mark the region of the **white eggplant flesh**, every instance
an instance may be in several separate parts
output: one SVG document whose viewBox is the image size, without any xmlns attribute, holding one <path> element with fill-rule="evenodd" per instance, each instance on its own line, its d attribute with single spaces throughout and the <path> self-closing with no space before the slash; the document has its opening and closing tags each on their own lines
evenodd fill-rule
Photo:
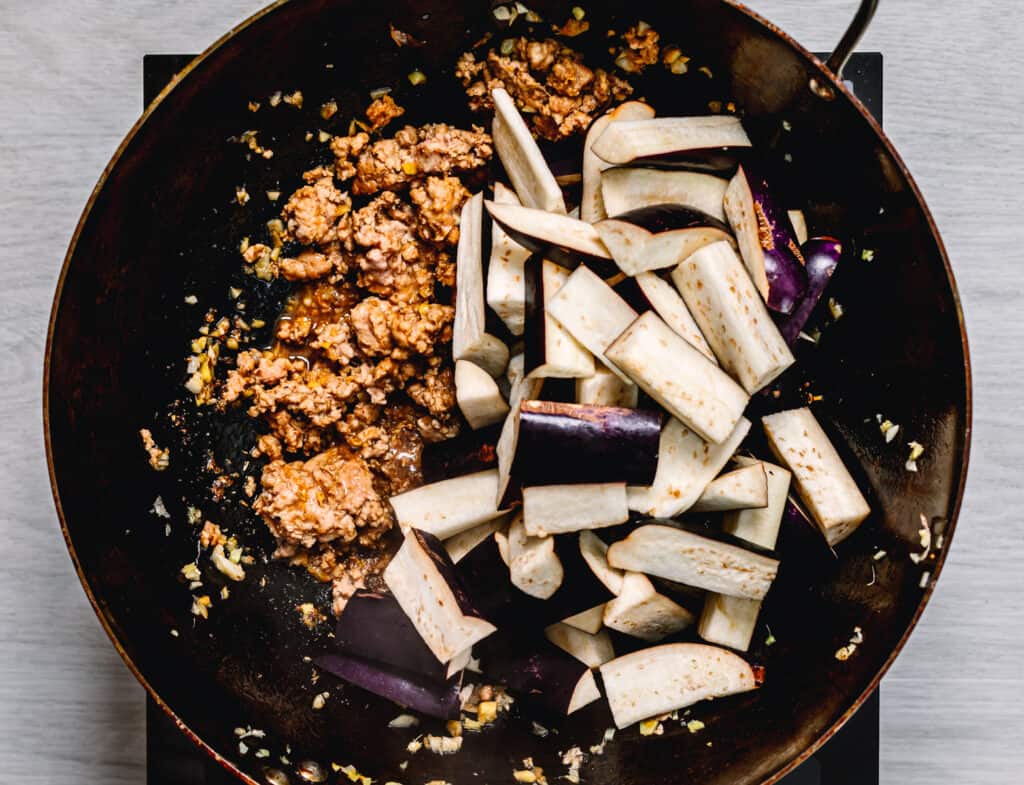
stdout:
<svg viewBox="0 0 1024 785">
<path fill-rule="evenodd" d="M 616 525 L 626 522 L 629 516 L 625 483 L 587 484 L 535 486 L 523 489 L 523 513 L 526 530 L 531 536 L 538 537 Z"/>
<path fill-rule="evenodd" d="M 563 565 L 555 551 L 555 539 L 550 537 L 532 537 L 527 534 L 523 522 L 523 517 L 521 513 L 514 517 L 509 527 L 508 540 L 510 576 L 512 584 L 525 593 L 539 599 L 549 599 L 560 587 L 564 577 Z"/>
<path fill-rule="evenodd" d="M 766 476 L 768 502 L 765 507 L 730 511 L 723 517 L 723 531 L 734 536 L 770 550 L 775 549 L 788 496 L 791 479 L 791 473 L 783 467 L 767 462 L 759 462 L 763 468 Z M 742 467 L 750 459 L 739 458 L 738 461 Z"/>
<path fill-rule="evenodd" d="M 631 381 L 606 359 L 603 352 L 638 316 L 637 312 L 595 273 L 585 266 L 581 266 L 571 273 L 564 284 L 546 305 L 546 309 L 570 335 L 610 369 L 619 374 L 626 382 Z"/>
<path fill-rule="evenodd" d="M 759 463 L 735 469 L 718 477 L 709 484 L 691 509 L 696 512 L 713 512 L 766 507 L 768 503 L 768 487 L 766 469 Z"/>
<path fill-rule="evenodd" d="M 608 366 L 596 363 L 594 376 L 576 379 L 576 393 L 575 397 L 577 403 L 603 406 L 614 406 L 626 408 L 637 408 L 639 389 L 633 382 L 624 379 L 616 372 L 612 371 Z"/>
<path fill-rule="evenodd" d="M 698 117 L 670 117 L 613 123 L 608 126 L 592 147 L 594 153 L 611 164 L 626 164 L 638 159 L 665 155 L 691 150 L 695 151 L 722 148 L 744 148 L 752 145 L 738 117 L 727 115 Z"/>
<path fill-rule="evenodd" d="M 746 392 L 724 372 L 674 331 L 654 311 L 648 311 L 632 323 L 605 351 L 607 358 L 667 410 L 707 441 L 718 443 L 725 441 L 734 430 L 749 400 Z"/>
<path fill-rule="evenodd" d="M 608 545 L 591 531 L 580 531 L 579 544 L 582 557 L 588 566 L 601 583 L 613 594 L 618 595 L 622 590 L 622 585 L 625 572 L 611 567 L 607 559 Z"/>
<path fill-rule="evenodd" d="M 545 628 L 545 635 L 550 642 L 575 658 L 590 668 L 597 668 L 615 657 L 614 648 L 609 634 L 603 630 L 594 634 L 582 631 L 563 622 L 557 622 Z"/>
<path fill-rule="evenodd" d="M 654 483 L 649 487 L 631 486 L 628 490 L 628 500 L 630 509 L 652 517 L 671 518 L 683 513 L 695 504 L 705 489 L 721 471 L 749 432 L 751 424 L 745 417 L 741 417 L 734 430 L 724 442 L 717 444 L 705 442 L 699 435 L 675 418 L 669 418 L 663 427 L 659 443 L 659 458 Z"/>
<path fill-rule="evenodd" d="M 457 563 L 485 540 L 496 532 L 505 528 L 508 523 L 507 516 L 501 515 L 493 519 L 473 527 L 444 540 L 445 548 L 453 562 Z"/>
<path fill-rule="evenodd" d="M 498 481 L 498 472 L 494 468 L 422 486 L 391 497 L 390 502 L 401 529 L 415 528 L 429 533 L 441 539 L 447 539 L 478 525 L 492 520 L 501 514 L 496 502 Z"/>
<path fill-rule="evenodd" d="M 609 547 L 608 558 L 611 566 L 630 571 L 641 572 L 717 593 L 760 600 L 766 595 L 777 573 L 778 560 L 732 545 L 715 540 L 672 526 L 657 524 L 647 524 L 637 528 L 624 539 Z"/>
<path fill-rule="evenodd" d="M 517 243 L 496 223 L 492 221 L 491 250 L 486 286 L 486 303 L 502 320 L 512 335 L 518 336 L 523 334 L 525 322 L 525 263 L 531 252 Z M 512 190 L 500 183 L 494 183 L 494 202 L 500 204 L 519 204 L 518 198 Z"/>
<path fill-rule="evenodd" d="M 657 642 L 690 626 L 694 621 L 694 615 L 670 599 L 658 593 L 649 579 L 640 573 L 630 572 L 625 574 L 620 594 L 608 602 L 605 607 L 603 622 L 606 627 L 649 642 Z"/>
<path fill-rule="evenodd" d="M 704 640 L 710 643 L 742 651 L 748 651 L 755 630 L 762 603 L 757 600 L 733 597 L 710 592 L 706 597 L 698 627 L 698 635 Z"/>
<path fill-rule="evenodd" d="M 775 324 L 739 257 L 730 244 L 721 242 L 704 247 L 682 262 L 672 273 L 672 279 L 703 334 L 724 369 L 752 395 L 767 386 L 795 362 L 795 358 Z"/>
<path fill-rule="evenodd" d="M 675 643 L 655 646 L 617 658 L 601 667 L 602 678 L 616 726 L 621 729 L 639 721 L 687 707 L 706 699 L 719 698 L 756 689 L 756 681 L 751 666 L 739 656 L 720 648 L 696 643 Z"/>
<path fill-rule="evenodd" d="M 802 246 L 809 238 L 808 228 L 805 213 L 801 210 L 789 210 L 787 213 L 793 228 L 797 243 Z"/>
<path fill-rule="evenodd" d="M 466 202 L 461 213 L 459 240 L 457 250 L 456 286 L 457 290 L 452 345 L 454 359 L 470 361 L 484 369 L 493 376 L 499 375 L 506 368 L 509 357 L 508 349 L 502 342 L 485 331 L 484 283 L 482 261 L 482 237 L 483 195 L 478 193 Z"/>
<path fill-rule="evenodd" d="M 587 670 L 581 678 L 574 691 L 566 710 L 566 714 L 570 715 L 601 698 L 601 693 L 592 670 Z"/>
<path fill-rule="evenodd" d="M 525 361 L 523 354 L 518 354 L 509 362 L 508 377 L 510 385 L 509 400 L 510 410 L 505 419 L 495 449 L 498 466 L 498 474 L 496 498 L 496 504 L 501 505 L 507 493 L 511 478 L 511 471 L 517 447 L 518 437 L 520 404 L 522 400 L 535 398 L 539 395 L 544 379 L 524 375 Z"/>
<path fill-rule="evenodd" d="M 611 260 L 611 256 L 593 225 L 567 215 L 548 212 L 523 205 L 503 204 L 488 200 L 485 204 L 487 212 L 522 244 L 528 246 L 532 243 L 538 248 L 565 248 L 567 253 L 577 254 L 579 260 Z"/>
<path fill-rule="evenodd" d="M 653 310 L 677 333 L 712 362 L 717 365 L 718 361 L 685 303 L 675 287 L 653 272 L 645 272 L 635 276 L 634 280 Z"/>
<path fill-rule="evenodd" d="M 799 494 L 830 546 L 835 546 L 853 533 L 870 513 L 870 507 L 832 443 L 808 407 L 780 412 L 764 417 L 762 421 L 769 445 L 779 459 L 792 473 Z"/>
<path fill-rule="evenodd" d="M 472 656 L 472 647 L 468 647 L 450 660 L 447 667 L 446 678 L 450 679 L 465 669 L 468 665 Z"/>
<path fill-rule="evenodd" d="M 635 101 L 630 101 L 620 105 L 613 111 L 601 116 L 590 125 L 584 142 L 582 168 L 582 192 L 579 210 L 581 219 L 589 223 L 593 223 L 607 217 L 608 213 L 603 203 L 602 194 L 603 183 L 602 172 L 611 165 L 592 152 L 591 148 L 609 124 L 616 121 L 652 119 L 655 115 L 655 110 L 647 104 Z"/>
<path fill-rule="evenodd" d="M 466 360 L 456 360 L 454 376 L 457 403 L 463 415 L 473 430 L 477 430 L 501 421 L 507 414 L 509 409 L 493 377 L 483 369 Z"/>
<path fill-rule="evenodd" d="M 678 204 L 699 210 L 721 221 L 726 221 L 723 202 L 728 180 L 712 175 L 699 172 L 664 170 L 642 167 L 616 167 L 604 170 L 601 175 L 601 193 L 608 216 L 615 216 L 638 208 L 661 204 Z"/>
<path fill-rule="evenodd" d="M 599 632 L 603 626 L 603 619 L 605 604 L 604 603 L 580 612 L 563 620 L 563 624 L 588 633 L 595 634 Z"/>
<path fill-rule="evenodd" d="M 535 320 L 539 336 L 533 335 L 532 326 L 527 328 L 526 356 L 530 366 L 529 375 L 535 378 L 586 378 L 593 375 L 595 366 L 594 358 L 590 351 L 553 317 L 549 309 L 550 303 L 569 279 L 570 274 L 567 269 L 548 260 L 535 260 L 530 263 L 540 262 L 540 292 L 531 291 L 527 296 L 529 318 Z M 533 313 L 533 309 L 542 309 L 541 313 Z"/>
<path fill-rule="evenodd" d="M 495 626 L 478 616 L 466 613 L 456 589 L 450 582 L 453 575 L 446 575 L 432 555 L 423 547 L 422 540 L 414 530 L 405 534 L 405 540 L 383 573 L 384 581 L 404 612 L 438 660 L 443 663 L 448 662 L 496 630 Z"/>
<path fill-rule="evenodd" d="M 729 242 L 731 236 L 721 226 L 695 225 L 682 229 L 653 232 L 642 226 L 627 220 L 611 217 L 598 222 L 595 226 L 601 240 L 622 272 L 632 277 L 641 273 L 675 266 L 701 248 L 716 242 Z"/>
<path fill-rule="evenodd" d="M 566 208 L 561 190 L 526 123 L 520 114 L 511 96 L 502 87 L 492 90 L 495 114 L 491 130 L 495 149 L 521 202 L 526 206 L 550 212 L 565 214 Z"/>
</svg>

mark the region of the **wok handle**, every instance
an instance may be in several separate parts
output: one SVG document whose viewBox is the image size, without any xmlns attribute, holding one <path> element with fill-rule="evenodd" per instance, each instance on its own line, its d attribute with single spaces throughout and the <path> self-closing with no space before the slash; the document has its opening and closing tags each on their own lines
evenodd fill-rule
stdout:
<svg viewBox="0 0 1024 785">
<path fill-rule="evenodd" d="M 824 66 L 838 79 L 842 79 L 842 72 L 855 48 L 872 20 L 878 7 L 879 0 L 861 0 L 858 10 L 839 43 L 827 60 Z M 812 77 L 809 84 L 810 89 L 817 96 L 826 101 L 831 101 L 835 99 L 835 92 L 831 86 Z"/>
</svg>

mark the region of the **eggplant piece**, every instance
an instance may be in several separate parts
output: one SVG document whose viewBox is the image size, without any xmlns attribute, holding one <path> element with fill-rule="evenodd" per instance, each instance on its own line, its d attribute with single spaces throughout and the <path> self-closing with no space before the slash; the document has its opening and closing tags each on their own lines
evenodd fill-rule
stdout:
<svg viewBox="0 0 1024 785">
<path fill-rule="evenodd" d="M 478 546 L 497 532 L 504 529 L 509 522 L 507 515 L 499 515 L 498 517 L 463 531 L 458 534 L 444 540 L 444 546 L 453 563 L 457 564 Z"/>
<path fill-rule="evenodd" d="M 797 243 L 802 247 L 808 240 L 809 236 L 805 213 L 801 210 L 788 210 L 787 212 Z"/>
<path fill-rule="evenodd" d="M 614 372 L 619 374 L 625 381 L 630 381 L 604 357 L 604 351 L 639 315 L 606 283 L 589 268 L 579 267 L 569 275 L 568 279 L 546 304 L 546 311 L 577 341 Z"/>
<path fill-rule="evenodd" d="M 481 655 L 482 670 L 486 675 L 561 715 L 569 715 L 600 698 L 600 692 L 591 669 L 571 656 L 563 652 L 545 640 L 521 642 L 495 639 Z"/>
<path fill-rule="evenodd" d="M 570 274 L 568 270 L 550 261 L 534 255 L 526 264 L 526 325 L 524 337 L 525 369 L 528 375 L 536 377 L 574 378 L 591 376 L 594 372 L 594 359 L 589 351 L 549 314 L 548 307 L 554 297 L 567 281 Z"/>
<path fill-rule="evenodd" d="M 602 364 L 595 364 L 594 376 L 576 379 L 575 399 L 577 403 L 604 406 L 614 406 L 628 408 L 636 408 L 638 400 L 639 389 L 633 382 L 625 380 L 607 366 Z"/>
<path fill-rule="evenodd" d="M 870 513 L 870 508 L 832 443 L 810 409 L 806 407 L 779 412 L 761 419 L 771 450 L 792 473 L 799 494 L 830 546 L 835 546 L 853 533 Z"/>
<path fill-rule="evenodd" d="M 657 642 L 690 626 L 694 621 L 694 615 L 670 599 L 658 593 L 652 583 L 645 575 L 628 571 L 624 576 L 621 592 L 605 605 L 603 622 L 606 627 L 649 642 Z"/>
<path fill-rule="evenodd" d="M 313 664 L 347 682 L 416 712 L 445 720 L 459 718 L 461 704 L 460 693 L 461 687 L 461 678 L 454 678 L 447 682 L 434 682 L 391 668 L 352 656 L 337 654 L 326 654 L 315 659 Z"/>
<path fill-rule="evenodd" d="M 495 150 L 522 204 L 529 207 L 554 213 L 566 214 L 566 209 L 561 190 L 545 160 L 534 138 L 507 91 L 502 88 L 495 88 L 491 93 L 495 111 L 492 127 L 492 136 Z"/>
<path fill-rule="evenodd" d="M 446 539 L 502 515 L 496 503 L 498 480 L 498 469 L 490 469 L 484 471 L 449 479 L 423 486 L 391 497 L 390 501 L 398 523 L 403 530 L 413 528 L 422 530 L 439 538 Z"/>
<path fill-rule="evenodd" d="M 641 720 L 687 707 L 702 700 L 722 697 L 755 689 L 757 685 L 751 666 L 739 656 L 716 647 L 692 643 L 675 643 L 655 646 L 617 658 L 601 667 L 602 678 L 616 726 L 621 729 Z"/>
<path fill-rule="evenodd" d="M 674 526 L 650 523 L 639 527 L 622 540 L 609 547 L 608 558 L 610 565 L 621 569 L 653 575 L 717 593 L 760 600 L 766 595 L 777 573 L 778 560 Z"/>
<path fill-rule="evenodd" d="M 772 463 L 753 461 L 753 459 L 739 458 L 740 466 L 749 465 L 748 461 L 760 464 L 765 474 L 767 493 L 767 503 L 764 507 L 730 511 L 723 517 L 723 532 L 770 550 L 774 550 L 777 542 L 780 526 L 788 496 L 791 478 L 790 472 L 783 468 Z"/>
<path fill-rule="evenodd" d="M 502 421 L 509 411 L 508 405 L 501 395 L 498 385 L 488 372 L 466 360 L 456 360 L 455 365 L 454 377 L 456 392 L 456 401 L 463 415 L 474 431 Z"/>
<path fill-rule="evenodd" d="M 401 546 L 383 573 L 384 582 L 436 658 L 442 663 L 446 663 L 495 631 L 495 626 L 481 616 L 468 597 L 451 560 L 440 541 L 434 536 L 416 529 L 409 529 Z"/>
<path fill-rule="evenodd" d="M 581 531 L 579 537 L 579 549 L 584 560 L 595 576 L 614 596 L 621 593 L 625 573 L 621 570 L 611 567 L 607 559 L 608 545 L 591 531 Z"/>
<path fill-rule="evenodd" d="M 669 518 L 683 513 L 695 504 L 705 489 L 721 471 L 749 432 L 752 423 L 742 416 L 730 436 L 721 444 L 707 443 L 699 435 L 675 418 L 669 418 L 662 430 L 659 445 L 658 466 L 653 484 L 648 487 L 629 487 L 628 492 L 629 509 L 654 517 Z"/>
<path fill-rule="evenodd" d="M 610 164 L 626 164 L 639 159 L 656 159 L 665 164 L 693 165 L 698 166 L 710 156 L 721 157 L 722 153 L 733 153 L 737 150 L 751 147 L 751 143 L 738 117 L 726 115 L 698 117 L 670 117 L 611 123 L 594 143 L 592 151 Z"/>
<path fill-rule="evenodd" d="M 723 202 L 728 180 L 705 173 L 686 171 L 667 171 L 644 167 L 616 167 L 604 170 L 601 176 L 601 191 L 607 216 L 614 216 L 640 208 L 663 204 L 681 205 L 706 214 L 724 223 L 726 219 Z"/>
<path fill-rule="evenodd" d="M 646 484 L 653 482 L 657 466 L 659 437 L 662 415 L 658 411 L 533 400 L 525 400 L 520 403 L 519 432 L 513 471 L 525 486 L 620 482 Z"/>
<path fill-rule="evenodd" d="M 742 651 L 747 651 L 751 642 L 762 605 L 762 601 L 728 596 L 710 592 L 705 598 L 705 602 L 698 625 L 698 634 L 704 641 Z"/>
<path fill-rule="evenodd" d="M 644 272 L 674 266 L 702 247 L 720 241 L 731 241 L 732 235 L 728 226 L 710 215 L 690 208 L 671 204 L 659 204 L 635 209 L 598 222 L 595 227 L 601 240 L 622 272 L 631 276 Z"/>
<path fill-rule="evenodd" d="M 564 570 L 555 549 L 554 537 L 532 537 L 527 534 L 523 521 L 523 516 L 520 512 L 513 519 L 508 530 L 508 559 L 511 583 L 524 593 L 539 599 L 549 599 L 560 587 L 564 578 Z"/>
<path fill-rule="evenodd" d="M 764 174 L 752 164 L 746 163 L 739 167 L 727 190 L 724 203 L 725 212 L 734 231 L 744 263 L 751 279 L 770 309 L 786 315 L 792 312 L 806 291 L 807 282 L 800 251 L 788 215 L 775 202 Z"/>
<path fill-rule="evenodd" d="M 497 376 L 506 368 L 509 357 L 508 349 L 499 339 L 485 332 L 484 283 L 482 261 L 482 237 L 483 195 L 478 193 L 466 202 L 461 213 L 459 239 L 457 251 L 455 319 L 453 323 L 452 352 L 455 360 L 468 360 L 484 369 L 493 376 Z"/>
<path fill-rule="evenodd" d="M 593 225 L 571 217 L 518 205 L 504 204 L 489 201 L 484 203 L 495 222 L 517 243 L 542 257 L 567 268 L 572 269 L 582 264 L 593 267 L 600 272 L 614 272 L 612 258 Z"/>
<path fill-rule="evenodd" d="M 603 616 L 606 603 L 603 603 L 563 619 L 564 624 L 587 633 L 594 634 L 598 633 L 601 629 L 603 625 Z"/>
<path fill-rule="evenodd" d="M 615 657 L 614 647 L 607 631 L 592 633 L 585 632 L 562 622 L 558 622 L 545 628 L 545 637 L 553 644 L 578 660 L 589 668 L 597 668 Z"/>
<path fill-rule="evenodd" d="M 616 286 L 616 290 L 639 312 L 654 311 L 677 333 L 712 362 L 717 365 L 718 361 L 682 298 L 674 286 L 663 279 L 656 272 L 646 272 L 625 280 Z"/>
<path fill-rule="evenodd" d="M 803 298 L 789 316 L 776 317 L 781 335 L 790 346 L 794 345 L 817 305 L 820 301 L 842 257 L 842 244 L 832 237 L 821 237 L 812 239 L 803 244 L 801 249 L 805 262 L 805 268 L 807 279 L 807 288 Z"/>
<path fill-rule="evenodd" d="M 492 221 L 490 258 L 487 272 L 486 293 L 486 304 L 502 319 L 512 336 L 523 335 L 525 320 L 525 263 L 531 254 L 529 250 L 515 242 L 497 223 Z M 520 205 L 515 192 L 500 183 L 494 183 L 494 203 Z"/>
<path fill-rule="evenodd" d="M 707 441 L 721 443 L 732 434 L 750 398 L 741 387 L 683 338 L 676 333 L 653 311 L 639 316 L 607 349 L 605 354 L 612 362 L 669 412 Z"/>
<path fill-rule="evenodd" d="M 602 171 L 611 166 L 591 151 L 593 145 L 610 123 L 618 121 L 652 119 L 655 115 L 655 110 L 644 102 L 630 101 L 620 105 L 614 110 L 600 117 L 591 124 L 584 143 L 582 169 L 582 192 L 580 208 L 580 218 L 589 223 L 593 223 L 608 216 L 602 197 L 603 185 Z"/>
<path fill-rule="evenodd" d="M 691 509 L 695 512 L 713 512 L 766 507 L 768 503 L 768 487 L 766 470 L 759 462 L 730 471 L 718 477 L 707 486 Z"/>
<path fill-rule="evenodd" d="M 518 440 L 520 405 L 522 400 L 535 397 L 539 394 L 543 383 L 543 379 L 525 375 L 525 356 L 521 354 L 510 360 L 509 371 L 510 388 L 509 397 L 510 410 L 503 424 L 495 449 L 498 466 L 497 504 L 504 507 L 511 503 L 511 491 L 517 489 L 512 487 L 512 471 Z"/>
<path fill-rule="evenodd" d="M 569 532 L 612 526 L 626 522 L 629 517 L 625 483 L 611 483 L 554 485 L 523 487 L 523 514 L 526 530 L 531 536 L 542 537 Z"/>
<path fill-rule="evenodd" d="M 729 244 L 722 241 L 703 248 L 681 263 L 672 273 L 672 279 L 686 304 L 723 368 L 752 395 L 767 386 L 796 361 L 753 285 L 738 256 Z"/>
</svg>

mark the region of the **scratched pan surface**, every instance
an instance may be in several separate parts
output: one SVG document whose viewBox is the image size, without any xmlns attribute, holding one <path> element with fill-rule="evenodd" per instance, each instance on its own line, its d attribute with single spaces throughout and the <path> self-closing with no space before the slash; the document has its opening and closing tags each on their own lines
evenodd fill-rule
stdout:
<svg viewBox="0 0 1024 785">
<path fill-rule="evenodd" d="M 155 697 L 201 744 L 244 777 L 263 782 L 265 761 L 239 755 L 232 729 L 243 724 L 265 729 L 272 762 L 290 745 L 290 759 L 348 762 L 379 781 L 499 782 L 527 755 L 550 772 L 561 772 L 556 751 L 596 743 L 611 720 L 602 701 L 557 724 L 559 734 L 542 741 L 529 732 L 534 713 L 523 704 L 499 727 L 469 738 L 459 755 L 443 758 L 404 750 L 412 732 L 385 729 L 397 708 L 325 677 L 315 686 L 303 657 L 324 649 L 325 639 L 302 626 L 294 607 L 305 600 L 327 603 L 327 590 L 299 570 L 260 560 L 222 603 L 219 575 L 205 571 L 204 582 L 215 603 L 208 620 L 196 622 L 178 569 L 196 557 L 196 532 L 185 520 L 185 505 L 193 503 L 259 553 L 269 554 L 273 543 L 234 485 L 215 503 L 205 468 L 211 458 L 226 471 L 259 470 L 244 463 L 256 431 L 240 413 L 217 417 L 174 403 L 182 387 L 184 354 L 208 306 L 230 313 L 229 286 L 241 287 L 248 317 L 272 321 L 289 289 L 283 284 L 265 285 L 241 275 L 237 247 L 241 236 L 257 237 L 277 208 L 262 197 L 266 189 L 294 190 L 302 171 L 327 158 L 325 146 L 305 140 L 306 131 L 342 132 L 376 86 L 393 85 L 410 122 L 472 122 L 450 70 L 458 54 L 489 30 L 501 36 L 483 4 L 446 2 L 310 2 L 281 5 L 259 16 L 211 49 L 155 104 L 119 150 L 82 216 L 56 296 L 46 365 L 46 425 L 53 486 L 72 557 L 97 612 L 123 657 Z M 638 84 L 660 113 L 702 112 L 709 100 L 735 100 L 757 142 L 781 162 L 791 153 L 784 184 L 795 204 L 806 203 L 813 230 L 842 237 L 851 251 L 830 288 L 846 315 L 823 330 L 820 345 L 800 344 L 798 368 L 787 374 L 780 400 L 756 399 L 754 409 L 801 404 L 808 393 L 823 396 L 815 406 L 871 499 L 873 515 L 833 558 L 808 529 L 790 525 L 780 543 L 784 564 L 763 616 L 779 642 L 767 649 L 760 630 L 751 657 L 767 668 L 767 683 L 757 692 L 694 708 L 708 729 L 696 736 L 670 722 L 663 737 L 640 738 L 635 729 L 621 733 L 584 771 L 588 783 L 744 785 L 773 779 L 807 755 L 858 706 L 901 647 L 931 591 L 946 550 L 916 566 L 920 514 L 950 541 L 964 483 L 970 427 L 970 382 L 963 325 L 954 285 L 935 227 L 907 173 L 880 131 L 845 94 L 825 103 L 807 89 L 808 78 L 831 79 L 786 37 L 738 8 L 714 0 L 668 3 L 587 3 L 593 33 L 576 41 L 595 58 L 608 57 L 602 31 L 644 19 L 693 58 L 690 75 L 671 78 L 660 72 Z M 138 428 L 152 427 L 159 443 L 172 446 L 171 468 L 160 475 L 149 470 L 139 446 Z M 247 100 L 299 87 L 305 107 L 247 110 Z M 275 156 L 246 162 L 242 146 L 225 141 L 251 127 Z M 427 43 L 420 49 L 397 49 L 387 35 L 389 21 Z M 874 418 L 880 412 L 902 426 L 897 444 L 885 446 Z M 928 447 L 916 475 L 903 469 L 911 438 Z M 858 625 L 865 641 L 845 664 L 833 658 Z M 160 494 L 171 513 L 171 534 L 148 509 Z M 332 96 L 342 109 L 333 121 L 321 121 L 317 108 Z M 413 90 L 405 76 L 416 67 L 428 74 L 427 84 Z M 245 208 L 230 203 L 242 183 L 254 197 Z M 322 712 L 312 710 L 313 695 L 325 689 L 333 693 Z M 547 19 L 565 20 L 569 7 L 541 7 Z"/>
</svg>

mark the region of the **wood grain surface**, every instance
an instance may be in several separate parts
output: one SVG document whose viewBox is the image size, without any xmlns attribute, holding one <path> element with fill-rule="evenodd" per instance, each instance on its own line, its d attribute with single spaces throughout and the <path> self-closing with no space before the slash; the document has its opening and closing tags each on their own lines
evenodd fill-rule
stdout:
<svg viewBox="0 0 1024 785">
<path fill-rule="evenodd" d="M 81 209 L 109 157 L 139 114 L 142 54 L 198 51 L 260 6 L 253 0 L 0 0 L 0 213 L 7 223 L 0 249 L 0 366 L 7 370 L 0 392 L 0 502 L 4 556 L 0 564 L 0 783 L 142 784 L 144 780 L 144 693 L 115 654 L 88 605 L 64 549 L 49 493 L 42 441 L 40 391 L 46 324 L 59 267 Z M 934 598 L 907 648 L 882 685 L 882 782 L 888 785 L 1017 783 L 1024 768 L 1024 583 L 1019 561 L 1024 555 L 1024 485 L 1018 474 L 1024 465 L 1024 443 L 1015 420 L 1023 412 L 1024 324 L 1020 306 L 1024 279 L 1024 148 L 1020 128 L 1024 113 L 1024 51 L 1017 32 L 1024 26 L 1024 6 L 1004 0 L 885 0 L 862 47 L 885 53 L 885 127 L 921 185 L 950 250 L 967 316 L 975 374 L 975 433 L 968 489 L 956 541 Z M 830 49 L 853 11 L 855 0 L 758 0 L 749 4 L 813 49 Z"/>
</svg>

